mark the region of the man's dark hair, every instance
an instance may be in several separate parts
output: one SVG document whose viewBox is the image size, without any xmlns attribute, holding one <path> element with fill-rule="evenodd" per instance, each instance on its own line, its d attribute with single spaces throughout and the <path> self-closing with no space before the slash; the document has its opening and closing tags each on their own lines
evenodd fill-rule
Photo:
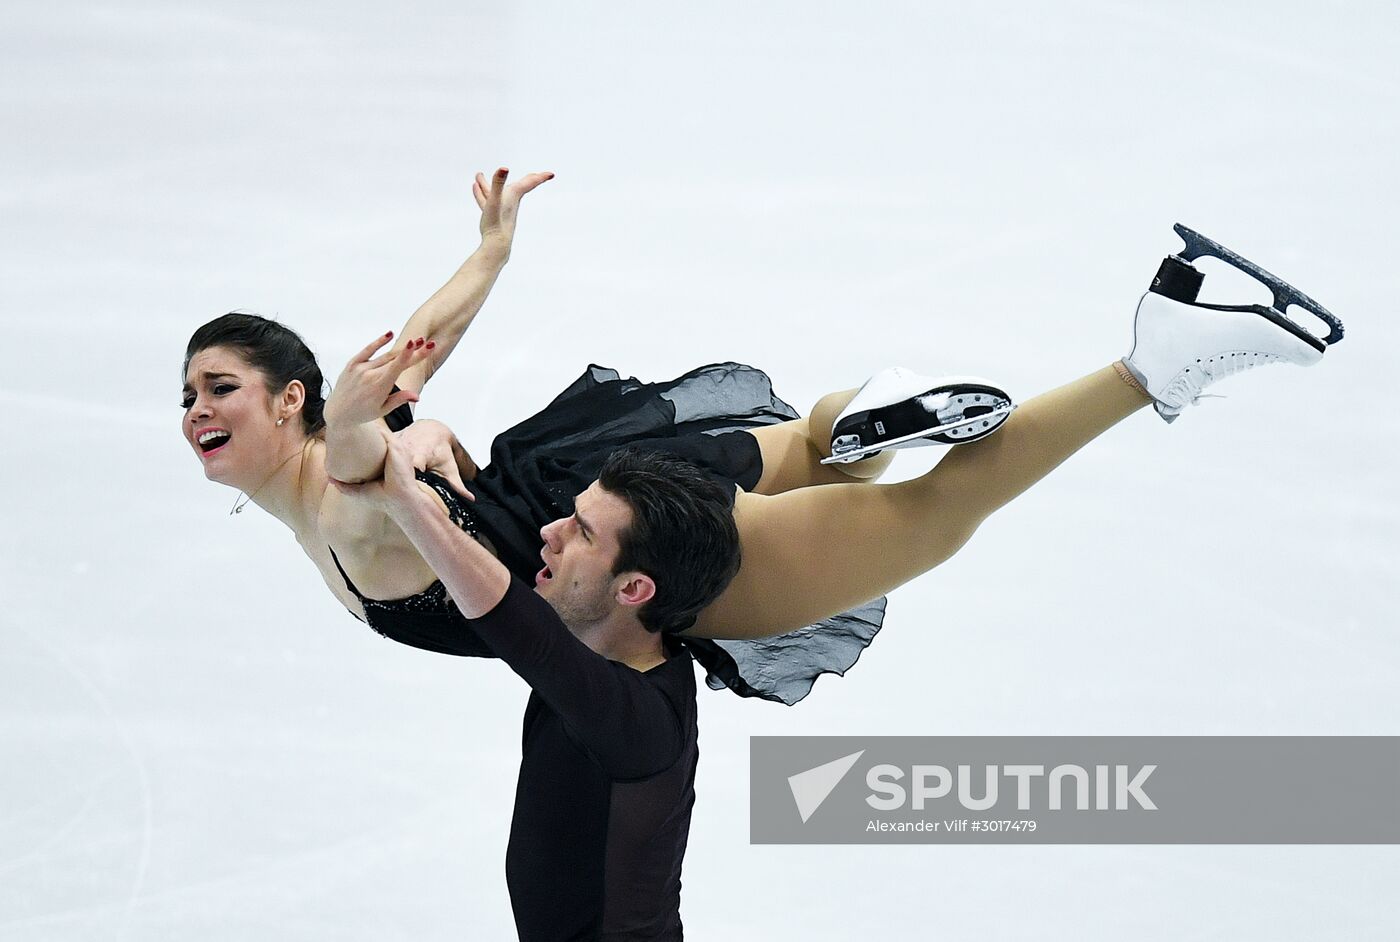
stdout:
<svg viewBox="0 0 1400 942">
<path fill-rule="evenodd" d="M 619 534 L 620 547 L 613 572 L 640 571 L 655 580 L 656 594 L 638 610 L 639 621 L 650 631 L 680 632 L 694 625 L 699 612 L 720 595 L 737 573 L 741 558 L 738 532 L 732 513 L 733 493 L 689 462 L 662 452 L 626 448 L 610 455 L 597 476 L 602 488 L 626 502 L 632 513 L 632 525 Z"/>
<path fill-rule="evenodd" d="M 199 327 L 189 340 L 182 370 L 182 382 L 194 355 L 205 349 L 216 347 L 228 347 L 238 352 L 249 364 L 265 374 L 269 393 L 275 395 L 293 380 L 301 380 L 306 393 L 301 415 L 304 431 L 310 436 L 324 426 L 323 411 L 325 403 L 323 392 L 324 379 L 315 357 L 300 336 L 288 327 L 260 316 L 234 312 L 219 317 Z"/>
</svg>

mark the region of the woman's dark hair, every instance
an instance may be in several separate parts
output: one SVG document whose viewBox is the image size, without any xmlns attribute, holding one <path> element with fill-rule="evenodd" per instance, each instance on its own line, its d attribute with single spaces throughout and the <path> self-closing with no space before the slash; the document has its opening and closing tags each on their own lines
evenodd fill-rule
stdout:
<svg viewBox="0 0 1400 942">
<path fill-rule="evenodd" d="M 627 448 L 609 455 L 597 478 L 603 489 L 627 502 L 632 514 L 632 525 L 619 535 L 620 548 L 613 572 L 640 571 L 656 581 L 656 595 L 639 609 L 639 619 L 649 631 L 679 632 L 693 626 L 699 612 L 722 593 L 737 572 L 741 561 L 739 538 L 732 511 L 733 493 L 688 462 L 664 453 Z"/>
<path fill-rule="evenodd" d="M 188 343 L 182 373 L 182 382 L 193 356 L 203 350 L 215 347 L 226 347 L 236 350 L 247 362 L 266 375 L 269 394 L 277 395 L 293 380 L 301 381 L 307 393 L 300 417 L 306 434 L 312 435 L 324 426 L 324 379 L 315 357 L 298 334 L 286 326 L 256 315 L 231 312 L 206 323 L 195 331 Z"/>
</svg>

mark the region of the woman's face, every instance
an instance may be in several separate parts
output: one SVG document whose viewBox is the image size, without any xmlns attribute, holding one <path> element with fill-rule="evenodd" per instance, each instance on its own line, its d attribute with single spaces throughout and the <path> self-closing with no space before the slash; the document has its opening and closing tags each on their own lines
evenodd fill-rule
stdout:
<svg viewBox="0 0 1400 942">
<path fill-rule="evenodd" d="M 191 359 L 186 373 L 182 404 L 185 410 L 182 422 L 182 433 L 202 463 L 207 478 L 239 488 L 256 487 L 281 447 L 283 429 L 278 427 L 274 398 L 268 393 L 264 374 L 247 363 L 237 351 L 227 347 L 211 347 L 196 353 Z M 294 414 L 289 421 L 300 421 Z"/>
</svg>

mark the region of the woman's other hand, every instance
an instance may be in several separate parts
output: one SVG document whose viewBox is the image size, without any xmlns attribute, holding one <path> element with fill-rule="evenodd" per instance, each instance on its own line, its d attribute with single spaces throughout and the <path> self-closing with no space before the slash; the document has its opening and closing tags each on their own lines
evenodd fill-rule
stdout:
<svg viewBox="0 0 1400 942">
<path fill-rule="evenodd" d="M 348 361 L 325 404 L 324 415 L 327 426 L 348 426 L 373 422 L 382 418 L 400 405 L 418 401 L 416 393 L 405 390 L 394 392 L 393 387 L 400 374 L 427 358 L 435 346 L 434 342 L 418 338 L 409 340 L 402 348 L 372 359 L 373 354 L 393 338 L 392 331 L 377 338 Z"/>
<path fill-rule="evenodd" d="M 514 236 L 519 206 L 522 197 L 541 184 L 553 178 L 553 172 L 531 173 L 507 185 L 508 169 L 503 167 L 498 169 L 489 182 L 482 173 L 477 172 L 473 185 L 473 194 L 481 211 L 480 230 L 483 245 L 490 245 L 508 256 Z"/>
</svg>

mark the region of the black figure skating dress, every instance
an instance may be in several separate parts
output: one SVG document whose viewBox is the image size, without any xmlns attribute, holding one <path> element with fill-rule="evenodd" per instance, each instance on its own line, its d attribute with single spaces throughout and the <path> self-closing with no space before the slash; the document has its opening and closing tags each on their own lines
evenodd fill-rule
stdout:
<svg viewBox="0 0 1400 942">
<path fill-rule="evenodd" d="M 797 413 L 774 394 L 768 376 L 759 370 L 731 362 L 697 368 L 672 381 L 652 384 L 621 378 L 615 371 L 593 365 L 540 412 L 495 437 L 488 462 L 468 484 L 475 501 L 458 499 L 440 478 L 421 474 L 444 498 L 455 523 L 472 533 L 485 536 L 509 570 L 529 586 L 540 566 L 540 528 L 573 512 L 573 499 L 594 481 L 606 457 L 621 446 L 641 445 L 685 458 L 727 484 L 751 490 L 761 477 L 762 463 L 755 439 L 735 432 L 798 418 Z M 795 631 L 761 640 L 719 641 L 680 636 L 679 640 L 706 669 L 710 687 L 791 704 L 804 698 L 820 673 L 844 674 L 880 630 L 886 601 L 882 598 Z M 493 656 L 456 610 L 439 582 L 412 598 L 388 601 L 364 599 L 347 576 L 346 585 L 363 601 L 369 624 L 388 638 L 428 650 L 467 656 Z M 413 421 L 406 405 L 385 418 L 395 431 Z"/>
</svg>

